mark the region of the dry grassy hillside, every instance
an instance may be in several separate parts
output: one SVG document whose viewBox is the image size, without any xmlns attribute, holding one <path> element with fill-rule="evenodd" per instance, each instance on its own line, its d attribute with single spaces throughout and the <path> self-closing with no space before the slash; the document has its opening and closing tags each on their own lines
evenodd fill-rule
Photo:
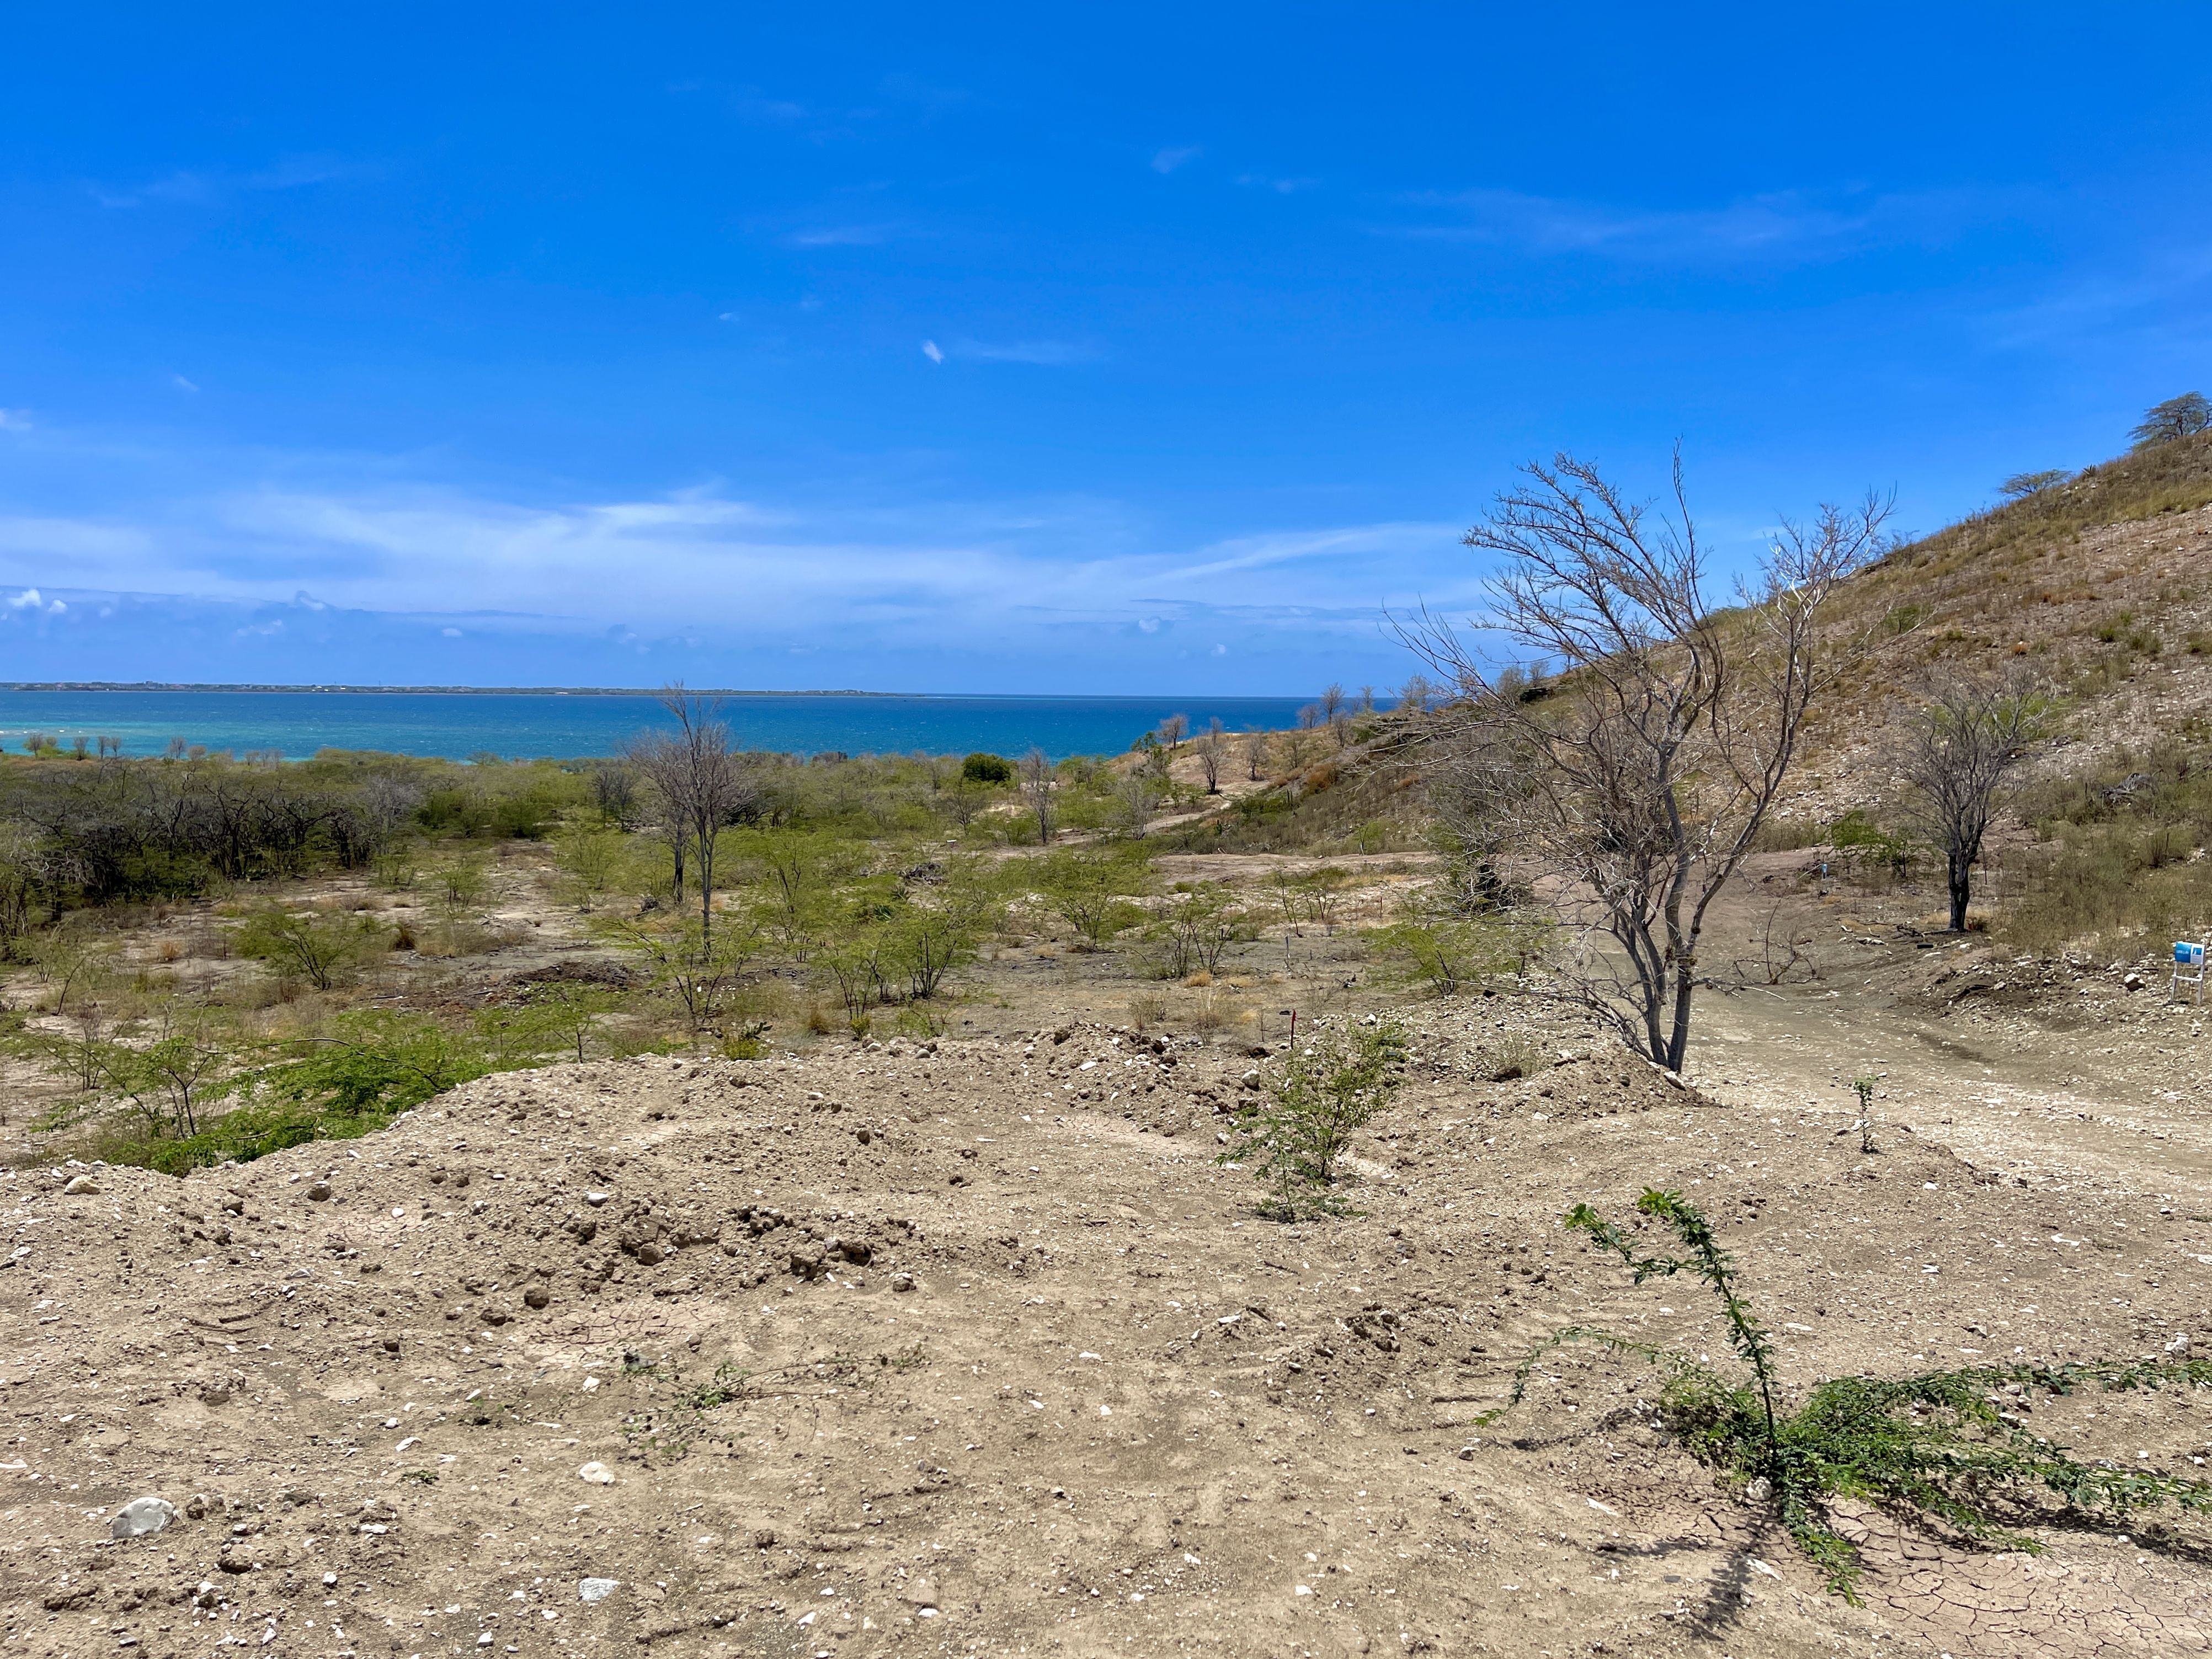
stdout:
<svg viewBox="0 0 2212 1659">
<path fill-rule="evenodd" d="M 2212 701 L 2212 432 L 2092 466 L 2068 482 L 1984 513 L 1899 549 L 1842 592 L 1833 613 L 1845 635 L 1864 641 L 1863 656 L 1815 715 L 1792 810 L 1826 817 L 1877 802 L 1891 790 L 1877 752 L 1889 722 L 1939 676 L 2027 668 L 2069 699 L 2069 736 L 2087 749 L 2067 763 L 2174 733 Z"/>
</svg>

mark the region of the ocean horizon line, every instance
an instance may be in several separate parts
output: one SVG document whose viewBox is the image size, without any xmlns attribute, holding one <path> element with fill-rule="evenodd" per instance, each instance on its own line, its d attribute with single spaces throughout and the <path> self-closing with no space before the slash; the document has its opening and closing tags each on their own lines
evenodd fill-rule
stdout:
<svg viewBox="0 0 2212 1659">
<path fill-rule="evenodd" d="M 171 681 L 0 681 L 0 692 L 147 692 L 318 695 L 555 696 L 662 697 L 672 689 L 667 686 L 554 686 L 436 684 L 273 684 Z M 1145 693 L 890 691 L 830 688 L 783 690 L 685 686 L 685 695 L 707 697 L 822 697 L 1027 702 L 1152 702 L 1178 700 L 1269 702 L 1295 700 L 1301 693 Z"/>
</svg>

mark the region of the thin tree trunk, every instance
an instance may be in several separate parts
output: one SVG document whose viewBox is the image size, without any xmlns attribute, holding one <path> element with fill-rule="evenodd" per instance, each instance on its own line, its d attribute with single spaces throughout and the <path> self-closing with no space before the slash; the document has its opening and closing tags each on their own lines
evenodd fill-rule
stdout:
<svg viewBox="0 0 2212 1659">
<path fill-rule="evenodd" d="M 1967 926 L 1967 908 L 1970 896 L 1972 860 L 1955 852 L 1948 857 L 1948 868 L 1950 908 L 1950 931 L 1963 933 Z"/>
</svg>

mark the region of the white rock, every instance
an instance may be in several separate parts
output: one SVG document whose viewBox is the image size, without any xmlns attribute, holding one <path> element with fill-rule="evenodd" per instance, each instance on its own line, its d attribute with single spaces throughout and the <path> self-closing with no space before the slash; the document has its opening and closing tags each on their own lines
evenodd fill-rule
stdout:
<svg viewBox="0 0 2212 1659">
<path fill-rule="evenodd" d="M 64 1195 L 76 1196 L 97 1194 L 101 1188 L 89 1174 L 81 1174 L 71 1178 L 63 1188 Z"/>
<path fill-rule="evenodd" d="M 174 1517 L 176 1511 L 173 1505 L 157 1497 L 148 1496 L 135 1499 L 123 1507 L 112 1522 L 111 1536 L 119 1540 L 156 1533 L 165 1528 Z"/>
<path fill-rule="evenodd" d="M 588 1483 L 605 1486 L 613 1484 L 615 1478 L 614 1474 L 599 1462 L 592 1461 L 581 1467 L 578 1472 L 579 1478 Z"/>
<path fill-rule="evenodd" d="M 580 1600 L 586 1603 L 595 1603 L 605 1599 L 619 1588 L 620 1581 L 605 1577 L 587 1577 L 580 1581 L 579 1587 Z"/>
<path fill-rule="evenodd" d="M 2165 1352 L 2180 1358 L 2187 1358 L 2191 1351 L 2191 1339 L 2186 1333 L 2181 1333 L 2174 1335 L 2165 1346 Z"/>
</svg>

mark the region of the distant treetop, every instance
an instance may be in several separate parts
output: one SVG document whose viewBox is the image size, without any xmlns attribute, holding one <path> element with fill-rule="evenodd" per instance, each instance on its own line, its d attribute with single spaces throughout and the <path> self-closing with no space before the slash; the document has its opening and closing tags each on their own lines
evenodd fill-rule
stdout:
<svg viewBox="0 0 2212 1659">
<path fill-rule="evenodd" d="M 2063 468 L 2018 473 L 2004 479 L 1999 487 L 2000 492 L 2008 499 L 2016 500 L 2035 495 L 2066 481 L 2073 475 Z"/>
<path fill-rule="evenodd" d="M 2138 451 L 2191 436 L 2212 428 L 2212 402 L 2201 393 L 2191 392 L 2154 405 L 2130 434 Z"/>
</svg>

